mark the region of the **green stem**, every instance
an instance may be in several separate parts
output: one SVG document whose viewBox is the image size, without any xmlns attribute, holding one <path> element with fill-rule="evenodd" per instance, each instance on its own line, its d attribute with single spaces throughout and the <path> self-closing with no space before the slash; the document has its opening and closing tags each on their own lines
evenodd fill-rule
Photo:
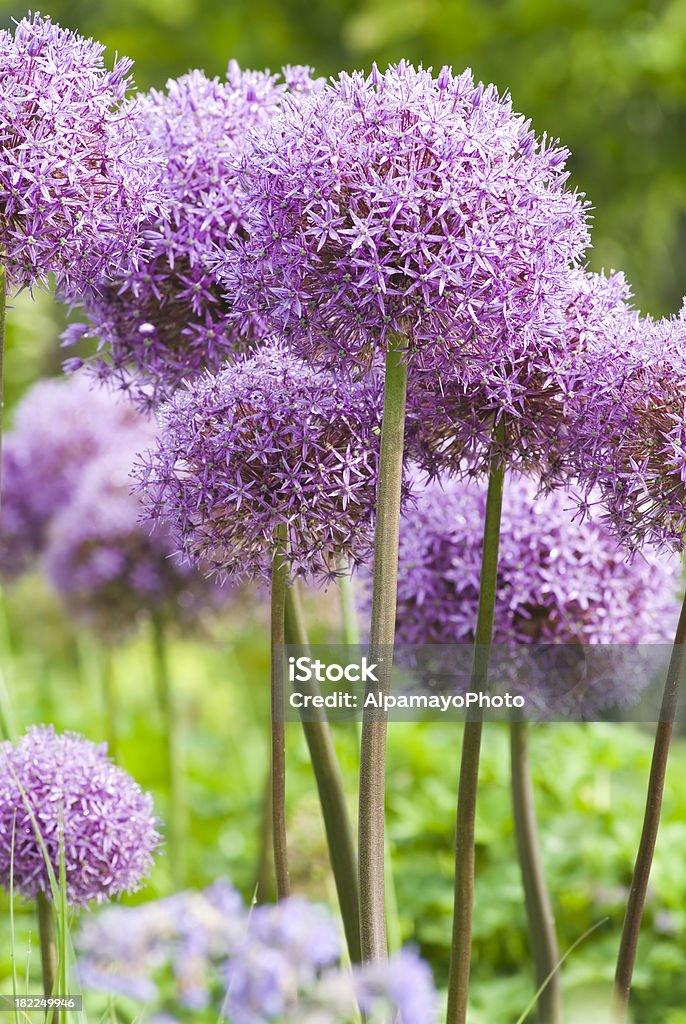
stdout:
<svg viewBox="0 0 686 1024">
<path fill-rule="evenodd" d="M 538 1018 L 541 1024 L 562 1024 L 562 996 L 558 966 L 560 959 L 553 914 L 545 879 L 538 840 L 533 788 L 529 766 L 528 725 L 523 721 L 511 721 L 510 726 L 511 774 L 513 813 L 517 851 L 522 876 L 536 985 L 537 990 L 550 978 L 549 983 L 542 989 L 538 1004 Z"/>
<path fill-rule="evenodd" d="M 5 268 L 0 265 L 0 502 L 1 504 L 2 482 L 2 449 L 3 427 L 4 403 L 4 367 L 5 345 L 6 306 L 7 296 L 7 281 Z"/>
<path fill-rule="evenodd" d="M 57 951 L 53 907 L 52 903 L 43 892 L 39 892 L 36 898 L 36 907 L 40 945 L 43 988 L 44 996 L 49 997 L 56 994 L 57 968 Z M 57 1021 L 57 1012 L 52 1019 Z"/>
<path fill-rule="evenodd" d="M 273 898 L 273 891 L 272 848 L 273 844 L 272 835 L 272 821 L 271 772 L 269 772 L 265 781 L 262 803 L 262 811 L 260 824 L 259 845 L 256 884 L 256 902 L 260 904 L 272 902 Z"/>
<path fill-rule="evenodd" d="M 107 738 L 108 750 L 109 755 L 116 759 L 118 755 L 119 744 L 118 739 L 118 718 L 113 653 L 109 648 L 104 648 L 101 657 L 101 674 L 102 696 L 106 722 L 105 734 Z"/>
<path fill-rule="evenodd" d="M 470 971 L 475 859 L 475 824 L 482 727 L 482 720 L 466 720 L 464 728 L 456 816 L 454 909 L 448 992 L 447 1024 L 465 1024 Z M 500 448 L 504 440 L 505 424 L 502 418 L 494 430 L 495 450 L 492 454 L 485 516 L 480 585 L 473 665 L 469 690 L 483 689 L 486 684 L 494 620 L 504 474 Z"/>
<path fill-rule="evenodd" d="M 370 659 L 379 664 L 377 684 L 371 683 L 370 688 L 386 694 L 390 689 L 396 613 L 399 532 L 404 442 L 404 430 L 407 384 L 406 343 L 402 336 L 395 336 L 386 358 L 383 411 L 376 511 L 372 606 L 370 637 Z M 379 961 L 387 956 L 385 901 L 385 831 L 384 827 L 387 715 L 376 709 L 364 709 L 361 739 L 358 842 L 359 846 L 360 916 L 362 958 L 366 961 Z"/>
<path fill-rule="evenodd" d="M 272 805 L 272 834 L 277 896 L 279 900 L 288 896 L 290 891 L 286 826 L 286 759 L 285 736 L 285 692 L 282 657 L 285 640 L 285 605 L 287 586 L 287 527 L 284 523 L 277 531 L 272 559 L 271 586 L 270 665 L 271 725 L 271 783 Z"/>
<path fill-rule="evenodd" d="M 177 890 L 183 885 L 184 875 L 182 842 L 184 833 L 185 815 L 183 788 L 183 766 L 178 716 L 169 667 L 166 629 L 162 614 L 154 613 L 151 620 L 152 632 L 154 675 L 158 702 L 162 720 L 165 745 L 164 757 L 168 792 L 167 832 L 169 857 L 173 884 Z"/>
<path fill-rule="evenodd" d="M 360 645 L 360 631 L 355 606 L 352 579 L 345 570 L 342 575 L 338 577 L 338 585 L 341 611 L 342 627 L 342 637 L 344 645 L 356 647 Z"/>
<path fill-rule="evenodd" d="M 669 750 L 678 703 L 680 683 L 686 659 L 686 599 L 685 595 L 675 635 L 655 738 L 642 830 L 621 937 L 613 990 L 613 1015 L 617 1024 L 623 1024 L 627 1017 L 631 983 L 648 883 L 658 834 Z"/>
<path fill-rule="evenodd" d="M 350 958 L 354 964 L 361 960 L 360 942 L 357 864 L 353 835 L 341 772 L 329 724 L 323 710 L 310 708 L 303 714 L 302 724 L 317 785 L 329 852 Z M 288 587 L 286 594 L 286 634 L 288 642 L 301 649 L 308 649 L 308 638 L 298 594 L 296 587 Z M 303 684 L 303 692 L 313 695 L 320 695 L 316 681 Z"/>
</svg>

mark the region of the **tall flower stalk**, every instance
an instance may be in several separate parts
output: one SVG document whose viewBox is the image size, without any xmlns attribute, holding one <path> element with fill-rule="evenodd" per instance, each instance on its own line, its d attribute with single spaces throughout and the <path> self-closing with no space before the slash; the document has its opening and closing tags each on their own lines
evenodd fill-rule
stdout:
<svg viewBox="0 0 686 1024">
<path fill-rule="evenodd" d="M 538 1002 L 538 1014 L 541 1024 L 562 1024 L 562 996 L 559 971 L 560 957 L 552 908 L 545 878 L 539 846 L 533 790 L 529 764 L 528 727 L 526 721 L 511 721 L 510 727 L 511 779 L 513 815 L 517 850 L 523 883 L 536 989 L 542 989 Z"/>
<path fill-rule="evenodd" d="M 287 897 L 290 891 L 287 842 L 286 815 L 286 756 L 285 733 L 285 688 L 283 672 L 283 649 L 285 642 L 285 608 L 288 570 L 287 553 L 287 527 L 283 524 L 277 528 L 271 563 L 270 659 L 271 764 L 272 837 L 277 894 L 278 900 Z"/>
<path fill-rule="evenodd" d="M 456 816 L 454 911 L 449 977 L 447 1024 L 465 1024 L 471 959 L 472 921 L 474 894 L 475 825 L 479 767 L 483 724 L 479 719 L 466 721 L 464 727 Z M 486 686 L 494 621 L 503 491 L 505 471 L 500 450 L 505 434 L 505 421 L 503 417 L 494 429 L 494 443 L 486 503 L 480 584 L 473 665 L 469 690 L 477 690 Z"/>
<path fill-rule="evenodd" d="M 58 964 L 56 936 L 54 921 L 53 905 L 44 892 L 39 892 L 36 897 L 36 909 L 39 937 L 43 990 L 46 997 L 53 996 L 56 991 Z"/>
<path fill-rule="evenodd" d="M 352 829 L 341 772 L 330 728 L 324 711 L 309 708 L 302 718 L 303 730 L 308 747 L 318 790 L 331 862 L 350 958 L 353 963 L 359 963 L 361 956 L 357 862 Z M 286 592 L 286 640 L 300 649 L 308 648 L 308 639 L 297 587 L 289 586 Z M 312 681 L 307 685 L 309 694 L 318 695 L 317 683 Z"/>
<path fill-rule="evenodd" d="M 184 884 L 184 860 L 183 839 L 185 832 L 185 799 L 183 789 L 183 755 L 179 728 L 180 722 L 169 666 L 167 638 L 167 630 L 162 612 L 158 609 L 151 617 L 153 668 L 157 699 L 162 721 L 164 737 L 164 761 L 168 796 L 166 821 L 167 845 L 173 882 L 177 890 Z"/>
<path fill-rule="evenodd" d="M 678 702 L 681 680 L 686 662 L 686 601 L 685 597 L 674 638 L 674 644 L 668 669 L 660 712 L 660 720 L 657 726 L 651 765 L 643 824 L 622 931 L 613 989 L 613 1013 L 616 1024 L 626 1022 L 633 973 L 647 888 L 657 840 L 669 751 Z"/>
<path fill-rule="evenodd" d="M 395 631 L 399 535 L 403 470 L 404 430 L 407 387 L 406 341 L 401 335 L 394 335 L 386 359 L 381 444 L 377 493 L 371 626 L 370 631 L 370 659 L 379 664 L 378 683 L 371 684 L 379 691 L 386 693 L 390 689 Z M 359 796 L 359 834 L 360 925 L 363 960 L 368 961 L 382 960 L 387 956 L 385 897 L 385 792 L 387 714 L 365 709 L 361 738 Z"/>
</svg>

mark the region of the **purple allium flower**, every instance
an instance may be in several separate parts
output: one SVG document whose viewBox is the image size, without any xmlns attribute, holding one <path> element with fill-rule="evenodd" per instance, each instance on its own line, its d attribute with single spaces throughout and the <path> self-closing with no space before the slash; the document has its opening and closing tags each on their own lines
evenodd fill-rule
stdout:
<svg viewBox="0 0 686 1024">
<path fill-rule="evenodd" d="M 83 292 L 101 275 L 132 264 L 140 247 L 139 228 L 142 218 L 154 213 L 158 199 L 159 164 L 152 150 L 140 142 L 140 119 L 135 110 L 123 104 L 130 80 L 131 61 L 121 57 L 110 72 L 103 63 L 104 47 L 53 24 L 39 15 L 19 21 L 15 33 L 0 32 L 0 194 L 0 251 L 12 287 L 44 283 L 48 274 L 53 272 L 62 291 L 73 295 Z"/>
<path fill-rule="evenodd" d="M 393 331 L 408 337 L 410 351 L 422 350 L 422 364 L 485 361 L 546 336 L 550 329 L 548 302 L 569 267 L 579 261 L 588 242 L 585 202 L 567 189 L 566 152 L 545 138 L 538 142 L 525 118 L 513 112 L 509 96 L 500 97 L 494 86 L 475 85 L 470 71 L 455 77 L 447 66 L 435 77 L 402 61 L 381 74 L 375 65 L 370 76 L 341 74 L 331 85 L 296 104 L 285 102 L 270 123 L 253 131 L 239 171 L 246 227 L 216 259 L 217 271 L 226 283 L 239 328 L 251 335 L 281 329 L 310 351 L 370 359 L 370 349 L 384 348 Z"/>
<path fill-rule="evenodd" d="M 436 1020 L 437 1000 L 431 972 L 427 964 L 412 949 L 406 948 L 393 955 L 387 963 L 368 964 L 356 969 L 356 986 L 361 1009 L 369 1020 L 385 1020 L 389 1011 L 395 1024 L 431 1024 Z"/>
<path fill-rule="evenodd" d="M 0 516 L 0 567 L 4 576 L 12 576 L 25 569 L 43 548 L 49 522 L 70 500 L 88 462 L 107 451 L 137 443 L 142 450 L 152 443 L 155 428 L 153 420 L 142 417 L 127 401 L 103 388 L 94 388 L 85 374 L 77 374 L 70 378 L 40 381 L 29 390 L 17 407 L 12 431 L 6 440 L 7 455 L 3 455 L 3 501 Z"/>
<path fill-rule="evenodd" d="M 487 363 L 462 366 L 459 362 L 443 371 L 438 381 L 433 371 L 412 367 L 408 392 L 407 448 L 431 476 L 446 474 L 475 474 L 487 471 L 493 454 L 499 455 L 509 469 L 533 472 L 549 480 L 559 475 L 576 475 L 568 454 L 570 426 L 566 403 L 582 381 L 588 381 L 588 363 L 599 350 L 605 352 L 618 331 L 631 328 L 638 318 L 629 305 L 631 294 L 622 274 L 600 275 L 572 270 L 548 306 L 551 318 L 557 317 L 557 329 L 535 346 L 530 346 L 525 338 L 515 338 L 509 352 Z M 496 454 L 493 436 L 494 424 L 504 419 L 505 437 Z"/>
<path fill-rule="evenodd" d="M 589 717 L 614 706 L 629 706 L 651 680 L 640 645 L 669 644 L 678 616 L 679 569 L 676 558 L 661 558 L 647 550 L 628 561 L 629 555 L 606 525 L 592 520 L 574 522 L 575 496 L 560 489 L 542 497 L 533 481 L 512 475 L 505 483 L 493 640 L 497 646 L 492 676 L 511 681 L 510 690 L 524 696 L 528 706 L 548 715 Z M 415 645 L 473 644 L 477 617 L 486 487 L 476 482 L 448 479 L 442 486 L 434 481 L 416 492 L 416 502 L 401 518 L 396 641 L 409 646 L 399 655 L 427 681 L 450 675 L 439 647 L 415 649 Z M 547 645 L 570 645 L 568 672 L 553 672 L 551 662 L 562 656 Z M 601 644 L 584 663 L 580 646 Z M 368 608 L 371 599 L 365 586 L 361 605 Z M 577 669 L 586 673 L 581 688 Z"/>
<path fill-rule="evenodd" d="M 189 621 L 219 602 L 222 588 L 197 569 L 175 557 L 171 538 L 165 529 L 152 530 L 150 524 L 142 521 L 142 508 L 139 496 L 133 493 L 132 469 L 137 447 L 122 448 L 105 453 L 88 464 L 72 497 L 50 523 L 41 567 L 69 611 L 79 619 L 108 633 L 117 633 L 131 628 L 142 615 L 167 611 L 175 621 Z"/>
<path fill-rule="evenodd" d="M 662 559 L 648 552 L 627 562 L 628 553 L 604 524 L 594 521 L 574 522 L 575 499 L 563 489 L 539 496 L 535 482 L 512 475 L 506 482 L 503 508 L 493 642 L 498 643 L 546 644 L 559 643 L 602 644 L 669 643 L 678 612 L 679 569 L 674 558 Z M 486 487 L 473 481 L 449 481 L 426 484 L 401 519 L 396 637 L 400 643 L 416 644 L 437 643 L 452 644 L 473 642 L 477 613 Z"/>
<path fill-rule="evenodd" d="M 573 392 L 567 398 L 565 413 L 570 425 L 566 444 L 568 461 L 576 468 L 582 488 L 599 496 L 608 521 L 624 543 L 634 549 L 646 541 L 683 549 L 686 522 L 686 305 L 677 316 L 657 321 L 647 318 L 617 324 L 605 343 L 584 360 Z"/>
<path fill-rule="evenodd" d="M 160 843 L 150 795 L 143 792 L 136 782 L 106 756 L 106 745 L 99 746 L 74 733 L 56 734 L 52 726 L 30 727 L 15 747 L 7 741 L 0 746 L 0 884 L 9 891 L 11 878 L 12 845 L 14 840 L 13 888 L 28 898 L 40 892 L 51 894 L 48 870 L 36 831 L 37 825 L 55 877 L 59 878 L 60 857 L 64 856 L 68 902 L 81 907 L 138 889 L 152 865 L 153 855 Z"/>
<path fill-rule="evenodd" d="M 371 375 L 359 381 L 305 363 L 280 344 L 272 342 L 250 357 L 241 357 L 214 376 L 206 374 L 179 391 L 160 413 L 160 438 L 146 465 L 140 467 L 144 503 L 152 517 L 170 526 L 179 551 L 193 560 L 207 563 L 222 576 L 269 579 L 270 560 L 281 525 L 288 529 L 288 560 L 293 573 L 327 578 L 335 574 L 342 558 L 357 563 L 369 553 L 376 486 L 381 398 L 377 380 Z"/>
<path fill-rule="evenodd" d="M 166 94 L 155 90 L 137 100 L 136 107 L 147 140 L 165 159 L 165 184 L 172 210 L 169 221 L 147 223 L 144 234 L 150 255 L 130 272 L 110 277 L 86 303 L 89 326 L 72 327 L 67 338 L 73 340 L 87 329 L 107 348 L 100 370 L 104 375 L 114 374 L 127 383 L 132 374 L 149 386 L 147 398 L 169 394 L 181 381 L 207 367 L 217 369 L 230 352 L 237 338 L 227 319 L 229 304 L 207 264 L 207 254 L 244 226 L 233 166 L 243 149 L 248 127 L 268 121 L 285 95 L 298 96 L 318 87 L 308 68 L 284 68 L 284 80 L 264 72 L 242 71 L 232 60 L 225 82 L 196 71 L 168 83 Z"/>
</svg>

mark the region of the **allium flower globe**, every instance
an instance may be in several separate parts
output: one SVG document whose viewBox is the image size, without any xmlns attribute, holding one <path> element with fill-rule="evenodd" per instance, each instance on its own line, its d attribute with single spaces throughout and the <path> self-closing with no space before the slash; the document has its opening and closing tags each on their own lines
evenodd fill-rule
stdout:
<svg viewBox="0 0 686 1024">
<path fill-rule="evenodd" d="M 591 496 L 585 504 L 599 503 L 609 523 L 624 543 L 636 549 L 645 542 L 668 545 L 679 550 L 683 548 L 686 531 L 686 347 L 686 305 L 678 316 L 656 321 L 646 318 L 622 325 L 609 336 L 606 344 L 588 358 L 573 393 L 568 396 L 565 413 L 568 420 L 567 459 L 576 468 L 583 490 Z"/>
<path fill-rule="evenodd" d="M 175 557 L 171 538 L 165 529 L 151 530 L 150 524 L 143 521 L 143 510 L 138 495 L 133 493 L 132 469 L 137 452 L 135 448 L 123 447 L 92 460 L 86 468 L 72 497 L 50 524 L 41 563 L 43 570 L 68 610 L 79 621 L 113 635 L 132 629 L 142 615 L 167 614 L 175 621 L 186 624 L 219 603 L 224 590 L 200 571 Z"/>
<path fill-rule="evenodd" d="M 70 500 L 82 476 L 85 464 L 107 451 L 138 444 L 142 450 L 152 443 L 155 429 L 154 420 L 144 417 L 119 396 L 103 388 L 94 388 L 86 375 L 79 373 L 69 378 L 40 381 L 29 390 L 16 408 L 12 430 L 5 441 L 9 455 L 2 457 L 6 474 L 3 484 L 3 501 L 0 516 L 0 570 L 5 577 L 10 577 L 25 569 L 44 547 L 49 522 Z"/>
<path fill-rule="evenodd" d="M 93 902 L 103 902 L 122 893 L 137 890 L 150 869 L 160 841 L 150 795 L 143 792 L 133 778 L 107 758 L 105 745 L 96 745 L 76 734 L 57 734 L 52 726 L 31 726 L 15 746 L 5 741 L 0 748 L 0 883 L 8 892 L 11 887 L 26 897 L 34 897 L 40 892 L 51 895 L 49 875 L 41 843 L 36 834 L 36 825 L 56 879 L 60 872 L 60 856 L 64 856 L 67 900 L 72 905 L 85 906 Z"/>
<path fill-rule="evenodd" d="M 514 113 L 508 96 L 501 97 L 493 86 L 476 85 L 469 71 L 456 76 L 445 66 L 438 75 L 401 61 L 382 74 L 375 66 L 370 75 L 342 73 L 336 81 L 297 104 L 285 102 L 270 123 L 253 131 L 239 170 L 246 227 L 216 260 L 240 328 L 250 335 L 279 328 L 308 350 L 369 361 L 371 349 L 384 349 L 395 332 L 407 337 L 411 352 L 421 351 L 423 364 L 482 361 L 545 337 L 557 327 L 546 306 L 568 268 L 581 258 L 588 241 L 585 203 L 567 188 L 566 152 L 545 138 L 538 142 L 525 118 Z"/>
<path fill-rule="evenodd" d="M 628 706 L 650 679 L 649 673 L 631 670 L 641 653 L 628 654 L 629 662 L 621 662 L 622 646 L 669 644 L 678 616 L 679 569 L 676 559 L 660 557 L 649 550 L 631 559 L 608 526 L 596 521 L 574 522 L 575 502 L 572 495 L 562 489 L 541 497 L 534 481 L 512 475 L 506 482 L 503 507 L 493 637 L 507 663 L 520 669 L 514 686 L 532 705 L 547 711 L 564 711 L 569 694 L 552 671 L 534 679 L 533 662 L 523 649 L 536 645 L 545 658 L 554 656 L 544 645 L 600 645 L 592 663 L 599 666 L 607 653 L 607 674 L 583 696 L 583 714 L 591 714 L 615 704 Z M 416 503 L 409 505 L 401 519 L 396 639 L 399 645 L 436 645 L 439 657 L 442 645 L 473 644 L 478 608 L 486 487 L 473 481 L 448 480 L 415 487 Z M 369 595 L 365 586 L 363 604 L 369 607 Z"/>
<path fill-rule="evenodd" d="M 551 317 L 557 317 L 557 328 L 547 341 L 533 347 L 524 338 L 514 339 L 510 351 L 484 365 L 463 366 L 459 361 L 442 372 L 438 381 L 434 372 L 415 367 L 411 368 L 407 417 L 407 448 L 430 475 L 486 473 L 494 455 L 511 470 L 535 473 L 550 482 L 579 475 L 575 460 L 569 457 L 570 431 L 569 399 L 589 381 L 589 369 L 596 364 L 600 351 L 603 359 L 618 333 L 633 329 L 639 317 L 630 307 L 631 293 L 622 274 L 599 275 L 573 270 L 548 306 Z M 496 422 L 502 423 L 504 438 L 496 443 L 493 435 Z"/>
<path fill-rule="evenodd" d="M 230 304 L 207 264 L 208 254 L 230 236 L 243 230 L 243 218 L 233 165 L 244 147 L 248 127 L 268 121 L 286 95 L 297 97 L 319 87 L 307 68 L 285 68 L 282 77 L 263 72 L 243 71 L 232 60 L 224 82 L 195 71 L 169 82 L 165 93 L 154 90 L 137 98 L 135 107 L 146 141 L 162 154 L 165 162 L 164 183 L 172 213 L 168 221 L 151 220 L 143 229 L 149 254 L 134 270 L 109 277 L 85 304 L 89 323 L 70 327 L 66 339 L 75 341 L 87 331 L 106 349 L 99 369 L 105 375 L 113 374 L 129 385 L 132 375 L 146 386 L 139 396 L 148 399 L 169 393 L 179 382 L 207 367 L 217 369 L 236 343 L 236 333 L 228 321 Z"/>
<path fill-rule="evenodd" d="M 64 292 L 76 295 L 90 288 L 94 280 L 109 271 L 132 265 L 142 245 L 139 230 L 142 219 L 159 209 L 159 165 L 153 150 L 141 143 L 141 120 L 136 111 L 124 103 L 130 80 L 131 61 L 121 57 L 110 72 L 103 62 L 104 47 L 35 15 L 18 22 L 15 33 L 0 32 L 0 230 L 0 249 L 11 287 L 43 283 L 51 272 Z"/>
<path fill-rule="evenodd" d="M 240 358 L 215 375 L 206 374 L 179 391 L 160 412 L 160 437 L 146 464 L 139 468 L 144 503 L 151 516 L 169 527 L 179 551 L 193 561 L 206 563 L 222 576 L 269 579 L 271 557 L 280 545 L 279 532 L 287 530 L 287 559 L 292 574 L 324 578 L 335 575 L 342 559 L 358 562 L 370 552 L 376 485 L 381 409 L 379 382 L 371 375 L 358 382 L 304 362 L 276 342 L 250 356 Z"/>
</svg>

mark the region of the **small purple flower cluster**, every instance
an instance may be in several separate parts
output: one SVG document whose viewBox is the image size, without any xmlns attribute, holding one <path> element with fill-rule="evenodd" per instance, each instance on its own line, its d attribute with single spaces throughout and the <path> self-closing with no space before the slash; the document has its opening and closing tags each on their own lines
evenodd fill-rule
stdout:
<svg viewBox="0 0 686 1024">
<path fill-rule="evenodd" d="M 160 438 L 147 463 L 139 468 L 144 503 L 153 517 L 171 526 L 176 546 L 193 561 L 208 563 L 219 575 L 269 579 L 271 554 L 282 550 L 293 574 L 327 579 L 336 574 L 342 560 L 358 563 L 370 552 L 381 414 L 380 386 L 372 374 L 358 381 L 303 362 L 280 343 L 267 344 L 250 357 L 239 357 L 216 375 L 206 374 L 184 388 L 160 411 Z"/>
<path fill-rule="evenodd" d="M 238 327 L 250 336 L 283 329 L 295 346 L 336 359 L 342 356 L 369 361 L 370 349 L 385 348 L 393 336 L 401 333 L 426 365 L 483 365 L 517 347 L 534 345 L 558 330 L 550 300 L 588 244 L 585 203 L 567 188 L 566 151 L 534 136 L 529 124 L 493 86 L 476 85 L 469 71 L 455 77 L 447 66 L 437 75 L 402 62 L 381 73 L 344 75 L 298 104 L 285 102 L 272 120 L 253 132 L 239 171 L 247 231 L 236 236 L 215 266 L 228 287 Z"/>
<path fill-rule="evenodd" d="M 426 964 L 410 949 L 401 950 L 388 963 L 345 970 L 339 964 L 341 951 L 339 931 L 327 910 L 298 897 L 246 911 L 235 889 L 222 881 L 201 892 L 183 892 L 169 898 L 131 908 L 112 907 L 86 922 L 76 939 L 80 970 L 84 985 L 156 1004 L 171 987 L 172 1021 L 188 1011 L 214 1007 L 235 1024 L 267 1024 L 272 1021 L 306 1024 L 342 1024 L 356 1020 L 358 1005 L 371 1023 L 391 1018 L 399 1024 L 432 1024 L 437 1001 L 431 974 Z"/>
<path fill-rule="evenodd" d="M 110 72 L 103 63 L 104 46 L 63 29 L 38 15 L 19 21 L 15 33 L 0 32 L 0 78 L 3 84 L 0 106 L 0 249 L 11 286 L 18 287 L 44 283 L 49 273 L 55 274 L 61 290 L 68 295 L 86 292 L 106 272 L 134 265 L 143 243 L 140 228 L 144 218 L 159 214 L 160 162 L 155 150 L 145 145 L 140 115 L 124 101 L 130 84 L 131 61 L 121 57 Z"/>
<path fill-rule="evenodd" d="M 88 332 L 107 348 L 107 358 L 100 370 L 106 377 L 114 373 L 128 386 L 132 377 L 145 385 L 139 396 L 149 401 L 168 394 L 185 379 L 207 367 L 216 369 L 235 347 L 235 335 L 228 318 L 230 304 L 207 264 L 208 254 L 244 228 L 235 167 L 250 126 L 268 121 L 284 98 L 303 95 L 320 86 L 307 68 L 285 68 L 282 77 L 240 69 L 232 60 L 225 80 L 209 79 L 199 70 L 169 82 L 166 94 L 155 90 L 136 99 L 135 108 L 147 141 L 165 160 L 164 186 L 170 211 L 168 219 L 151 221 L 143 227 L 148 254 L 138 266 L 119 275 L 110 273 L 97 293 L 89 296 L 85 306 L 89 324 L 73 325 L 66 335 L 73 342 Z"/>
<path fill-rule="evenodd" d="M 0 564 L 5 578 L 12 578 L 38 562 L 71 615 L 112 635 L 133 627 L 139 616 L 168 608 L 175 621 L 190 621 L 221 598 L 220 589 L 202 573 L 177 559 L 168 530 L 154 530 L 142 518 L 142 506 L 130 475 L 137 453 L 151 445 L 156 437 L 154 420 L 139 413 L 129 402 L 102 388 L 94 388 L 82 373 L 65 380 L 41 381 L 28 392 L 17 409 L 14 428 L 5 445 L 3 460 L 6 471 L 0 537 Z"/>
<path fill-rule="evenodd" d="M 75 734 L 56 734 L 53 727 L 30 727 L 15 747 L 9 741 L 0 744 L 0 886 L 31 898 L 41 891 L 51 897 L 50 865 L 55 879 L 59 879 L 62 861 L 66 875 L 66 896 L 71 905 L 83 906 L 137 889 L 152 865 L 152 856 L 160 842 L 150 796 L 142 791 L 132 778 L 107 757 L 105 745 L 98 746 Z"/>
</svg>

